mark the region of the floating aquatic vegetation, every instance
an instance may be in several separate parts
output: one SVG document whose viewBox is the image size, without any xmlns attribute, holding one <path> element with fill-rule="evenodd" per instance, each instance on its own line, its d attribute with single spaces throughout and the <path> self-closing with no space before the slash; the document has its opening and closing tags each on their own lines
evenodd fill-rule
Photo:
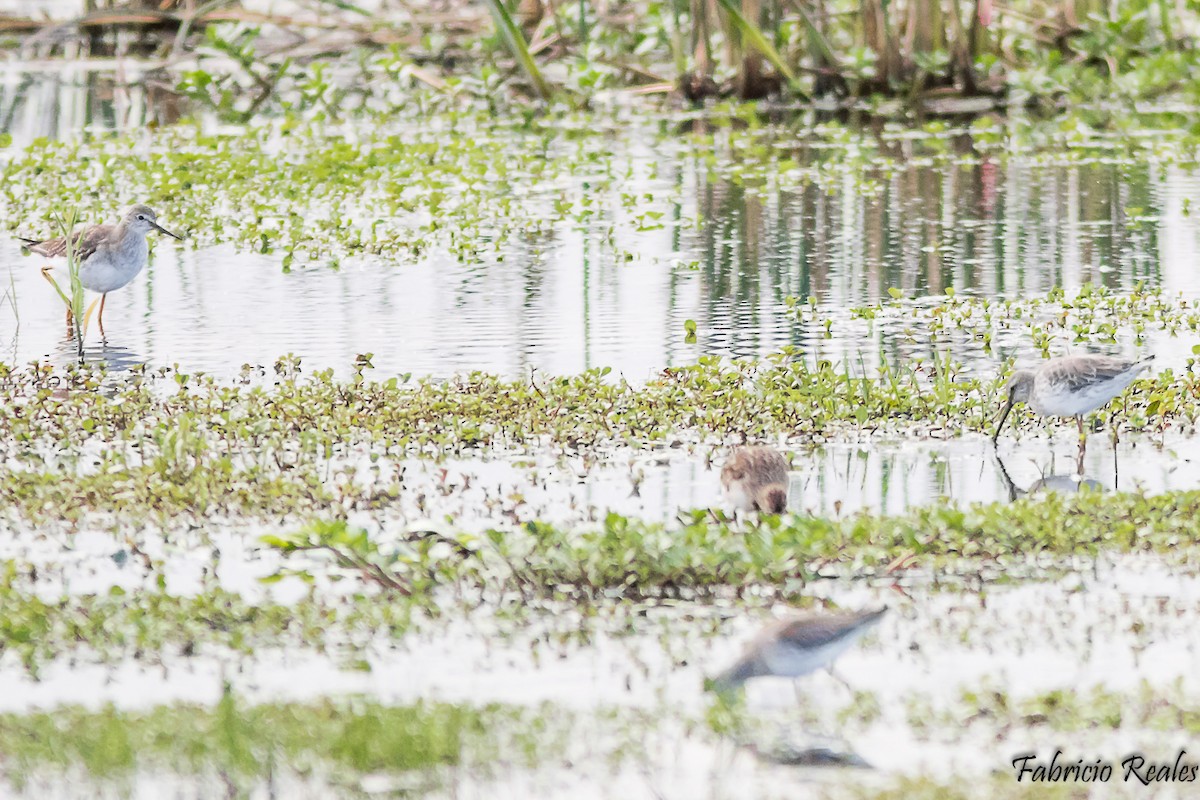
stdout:
<svg viewBox="0 0 1200 800">
<path fill-rule="evenodd" d="M 365 113 L 342 120 L 309 119 L 297 114 L 232 128 L 183 123 L 135 135 L 93 136 L 67 141 L 41 140 L 6 159 L 0 171 L 0 224 L 29 236 L 51 232 L 36 222 L 64 204 L 79 209 L 81 220 L 100 221 L 135 197 L 163 209 L 189 233 L 189 247 L 231 243 L 246 251 L 275 254 L 285 269 L 309 263 L 336 267 L 350 257 L 392 262 L 441 250 L 466 261 L 502 257 L 512 243 L 567 230 L 584 232 L 617 264 L 641 255 L 619 251 L 613 228 L 627 225 L 632 235 L 670 225 L 685 230 L 703 224 L 703 216 L 673 217 L 676 208 L 690 208 L 695 181 L 740 186 L 749 194 L 766 196 L 814 185 L 827 194 L 850 192 L 875 197 L 902 171 L 921 164 L 978 165 L 982 158 L 1064 162 L 1153 160 L 1196 161 L 1197 147 L 1188 137 L 1120 138 L 1097 133 L 1064 138 L 1022 120 L 993 128 L 949 129 L 912 141 L 913 128 L 889 127 L 877 134 L 830 124 L 811 125 L 798 132 L 785 125 L 745 124 L 746 112 L 726 106 L 700 119 L 685 115 L 672 120 L 697 131 L 681 135 L 672 124 L 642 121 L 621 109 L 585 113 L 562 111 L 540 118 L 514 120 L 456 108 L 419 109 L 404 115 Z M 647 147 L 673 168 L 647 164 L 635 154 Z"/>
<path fill-rule="evenodd" d="M 1110 353 L 1114 355 L 1153 354 L 1139 351 L 1151 334 L 1182 338 L 1191 351 L 1200 356 L 1200 307 L 1194 299 L 1142 288 L 1123 294 L 1088 284 L 1069 296 L 1061 288 L 1039 295 L 1010 299 L 958 295 L 951 289 L 943 296 L 907 300 L 894 288 L 891 299 L 877 304 L 844 310 L 825 308 L 811 299 L 806 303 L 791 297 L 786 301 L 803 324 L 858 341 L 875 341 L 886 331 L 890 349 L 877 354 L 881 373 L 909 367 L 929 374 L 927 393 L 942 402 L 958 395 L 960 382 L 972 375 L 960 362 L 991 365 L 1013 364 L 1019 354 L 1033 351 L 1045 358 L 1077 352 Z M 1187 407 L 1198 359 L 1189 357 L 1180 376 L 1167 369 L 1155 377 L 1144 405 L 1124 397 L 1119 405 L 1130 414 L 1126 421 L 1136 428 L 1154 427 L 1151 420 Z M 1182 412 L 1194 423 L 1195 413 Z"/>
<path fill-rule="evenodd" d="M 1200 543 L 1191 519 L 1200 509 L 1200 492 L 1179 492 L 1147 497 L 1132 493 L 1108 495 L 1086 492 L 1068 497 L 1053 494 L 1038 499 L 999 504 L 925 507 L 897 516 L 858 515 L 842 519 L 789 515 L 740 526 L 709 510 L 681 514 L 676 525 L 649 522 L 610 513 L 601 524 L 563 527 L 538 522 L 486 532 L 483 536 L 440 534 L 425 543 L 421 556 L 409 541 L 385 544 L 340 522 L 317 525 L 294 534 L 266 537 L 263 542 L 287 555 L 321 548 L 335 556 L 335 562 L 386 588 L 400 587 L 405 595 L 410 587 L 440 573 L 442 583 L 480 581 L 480 587 L 527 597 L 608 599 L 677 596 L 694 598 L 728 589 L 789 594 L 822 577 L 833 577 L 850 568 L 856 577 L 882 576 L 917 565 L 940 573 L 975 572 L 984 564 L 1009 580 L 1021 574 L 1026 559 L 1092 556 L 1101 551 L 1168 551 Z"/>
<path fill-rule="evenodd" d="M 399 784 L 430 789 L 455 782 L 453 770 L 474 770 L 482 779 L 497 762 L 511 770 L 561 759 L 568 735 L 580 722 L 566 709 L 535 709 L 501 705 L 473 706 L 419 701 L 410 705 L 386 705 L 363 696 L 304 703 L 249 704 L 227 691 L 216 705 L 164 705 L 141 711 L 63 707 L 51 713 L 4 714 L 0 723 L 0 751 L 6 755 L 1 775 L 19 789 L 46 770 L 81 769 L 89 778 L 117 781 L 141 771 L 164 770 L 176 775 L 222 776 L 228 788 L 311 778 L 319 785 L 355 784 L 372 776 L 415 774 L 424 778 Z"/>
<path fill-rule="evenodd" d="M 347 630 L 370 631 L 398 637 L 408 628 L 418 602 L 342 603 L 309 598 L 286 605 L 269 601 L 250 602 L 238 594 L 215 588 L 185 596 L 169 593 L 163 584 L 129 591 L 117 586 L 101 594 L 87 594 L 50 600 L 41 598 L 39 590 L 48 573 L 7 560 L 0 568 L 0 652 L 15 658 L 30 675 L 39 676 L 45 664 L 86 648 L 85 660 L 108 664 L 132 657 L 154 663 L 201 653 L 247 655 L 266 647 L 326 647 Z M 152 566 L 153 584 L 165 583 L 162 574 Z"/>
<path fill-rule="evenodd" d="M 976 377 L 961 374 L 953 360 L 880 367 L 877 376 L 857 376 L 851 366 L 822 361 L 813 366 L 787 352 L 764 362 L 703 358 L 694 366 L 669 368 L 645 383 L 633 383 L 602 368 L 567 377 L 534 376 L 518 381 L 475 372 L 450 379 L 337 381 L 329 371 L 282 376 L 271 386 L 224 385 L 208 377 L 168 370 L 147 371 L 104 389 L 103 372 L 0 369 L 0 429 L 6 433 L 5 449 L 28 465 L 58 466 L 82 448 L 111 442 L 106 467 L 156 472 L 181 485 L 206 469 L 271 471 L 332 454 L 358 442 L 387 450 L 429 449 L 444 456 L 492 447 L 552 446 L 576 449 L 615 444 L 648 449 L 679 442 L 718 444 L 783 435 L 798 441 L 882 432 L 914 434 L 936 430 L 942 435 L 988 432 L 1004 375 Z M 1191 426 L 1197 415 L 1200 382 L 1191 371 L 1176 375 L 1166 371 L 1136 383 L 1124 398 L 1122 426 L 1135 430 L 1158 430 L 1165 425 Z M 59 449 L 53 456 L 27 443 L 40 441 Z M 95 481 L 128 481 L 129 476 L 92 476 Z"/>
<path fill-rule="evenodd" d="M 121 554 L 137 577 L 134 587 L 55 596 L 67 582 L 61 569 L 6 560 L 0 579 L 0 649 L 36 675 L 50 662 L 85 650 L 85 659 L 106 663 L 131 658 L 157 663 L 194 655 L 245 656 L 271 648 L 324 650 L 332 646 L 349 660 L 373 643 L 394 640 L 444 614 L 457 615 L 485 604 L 520 628 L 530 614 L 554 615 L 578 607 L 636 614 L 639 601 L 728 599 L 796 601 L 817 582 L 845 578 L 894 580 L 910 571 L 942 582 L 959 576 L 982 584 L 1044 579 L 1101 553 L 1190 553 L 1199 542 L 1193 521 L 1200 510 L 1200 491 L 1156 495 L 1083 493 L 1070 496 L 1051 494 L 1004 504 L 926 506 L 894 517 L 862 513 L 845 517 L 786 515 L 736 523 L 713 511 L 682 512 L 676 522 L 666 525 L 610 513 L 602 522 L 565 525 L 537 522 L 494 528 L 475 536 L 443 524 L 438 532 L 392 525 L 370 533 L 344 520 L 313 516 L 279 524 L 286 529 L 264 537 L 253 570 L 263 576 L 265 590 L 281 579 L 301 579 L 311 586 L 299 600 L 253 599 L 206 583 L 180 596 L 166 581 L 167 564 L 147 554 L 145 536 L 130 536 Z M 571 630 L 582 636 L 584 629 L 568 620 Z"/>
</svg>

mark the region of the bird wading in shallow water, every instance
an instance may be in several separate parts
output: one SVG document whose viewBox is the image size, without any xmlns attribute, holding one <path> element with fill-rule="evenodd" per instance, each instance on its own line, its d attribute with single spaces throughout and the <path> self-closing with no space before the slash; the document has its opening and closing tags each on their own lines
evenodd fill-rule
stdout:
<svg viewBox="0 0 1200 800">
<path fill-rule="evenodd" d="M 1129 360 L 1097 355 L 1078 355 L 1049 359 L 1035 369 L 1017 371 L 1008 382 L 1004 409 L 992 440 L 995 445 L 1014 404 L 1025 401 L 1035 413 L 1041 416 L 1074 416 L 1078 423 L 1081 455 L 1086 445 L 1083 424 L 1083 415 L 1103 407 L 1120 394 L 1145 370 L 1153 363 L 1154 355 L 1141 360 Z"/>
<path fill-rule="evenodd" d="M 58 237 L 44 240 L 20 239 L 30 252 L 50 258 L 66 257 L 71 246 L 78 269 L 79 278 L 83 288 L 100 294 L 98 324 L 103 332 L 103 311 L 107 294 L 128 285 L 143 270 L 148 258 L 147 234 L 155 230 L 177 239 L 183 238 L 158 225 L 156 213 L 146 205 L 136 204 L 128 209 L 119 223 L 94 225 L 76 228 L 71 237 L 70 246 L 66 237 Z M 56 268 L 51 265 L 42 268 L 43 276 L 57 287 L 57 283 L 50 273 Z M 85 315 L 84 326 L 95 304 L 94 300 Z M 72 314 L 68 308 L 68 321 Z"/>
<path fill-rule="evenodd" d="M 887 611 L 886 607 L 873 610 L 849 613 L 820 613 L 798 614 L 781 619 L 769 625 L 750 642 L 739 659 L 708 682 L 709 687 L 722 694 L 738 690 L 751 678 L 771 676 L 797 678 L 832 665 L 833 661 L 878 622 Z"/>
<path fill-rule="evenodd" d="M 773 448 L 760 446 L 739 446 L 731 453 L 721 472 L 721 482 L 727 497 L 734 506 L 742 510 L 781 514 L 787 509 L 788 467 L 783 456 Z"/>
</svg>

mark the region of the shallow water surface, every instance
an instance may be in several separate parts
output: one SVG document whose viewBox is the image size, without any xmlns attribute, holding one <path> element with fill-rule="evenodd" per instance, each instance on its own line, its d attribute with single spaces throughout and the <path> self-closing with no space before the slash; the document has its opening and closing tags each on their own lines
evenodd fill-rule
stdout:
<svg viewBox="0 0 1200 800">
<path fill-rule="evenodd" d="M 863 175 L 878 191 L 828 184 L 748 191 L 735 182 L 712 175 L 683 150 L 651 129 L 614 138 L 614 160 L 631 174 L 617 190 L 594 198 L 596 213 L 588 224 L 558 223 L 543 237 L 510 243 L 501 251 L 463 262 L 438 249 L 413 260 L 351 258 L 334 270 L 319 262 L 282 270 L 279 258 L 236 251 L 231 245 L 194 249 L 159 239 L 148 270 L 107 301 L 104 343 L 93 323 L 87 357 L 119 369 L 138 363 L 173 364 L 230 377 L 244 364 L 269 364 L 288 352 L 301 357 L 307 367 L 348 371 L 358 354 L 372 353 L 379 374 L 445 375 L 475 369 L 516 376 L 533 369 L 557 375 L 606 366 L 640 381 L 665 366 L 693 363 L 699 355 L 760 356 L 790 344 L 809 357 L 857 364 L 864 346 L 854 332 L 800 322 L 783 302 L 786 297 L 816 298 L 822 316 L 837 317 L 848 309 L 885 299 L 894 287 L 910 298 L 953 290 L 983 297 L 1024 297 L 1060 286 L 1072 291 L 1087 282 L 1122 291 L 1141 285 L 1190 296 L 1200 295 L 1200 220 L 1186 204 L 1200 190 L 1200 177 L 1190 168 L 1157 164 L 1059 163 L 1013 156 L 1002 163 L 934 164 L 918 159 L 890 177 Z M 21 256 L 16 243 L 0 244 L 0 352 L 7 361 L 70 361 L 75 352 L 66 339 L 61 300 L 38 273 L 44 259 Z M 656 198 L 638 202 L 637 212 L 662 214 L 650 228 L 616 197 L 646 191 Z M 44 236 L 51 232 L 47 221 L 32 218 L 21 225 L 21 235 Z M 172 228 L 172 208 L 161 208 L 159 219 Z M 892 350 L 887 334 L 870 349 Z M 1190 355 L 1191 340 L 1177 348 Z"/>
<path fill-rule="evenodd" d="M 1019 721 L 1019 702 L 1054 691 L 1162 692 L 1171 697 L 1195 697 L 1199 689 L 1194 666 L 1200 639 L 1193 624 L 1200 593 L 1195 571 L 1143 555 L 1100 564 L 1094 573 L 989 588 L 983 593 L 949 587 L 934 589 L 902 576 L 891 586 L 838 587 L 827 581 L 813 587 L 816 595 L 835 593 L 843 607 L 892 606 L 880 626 L 838 662 L 844 685 L 821 673 L 792 686 L 792 681 L 768 678 L 751 683 L 747 701 L 759 722 L 739 747 L 697 723 L 713 700 L 700 690 L 703 677 L 734 659 L 741 644 L 772 616 L 769 611 L 735 614 L 727 607 L 643 607 L 620 619 L 591 621 L 587 638 L 575 635 L 583 621 L 574 614 L 548 615 L 508 636 L 497 637 L 487 611 L 465 620 L 440 620 L 398 642 L 380 638 L 366 648 L 367 670 L 345 670 L 337 650 L 321 653 L 299 650 L 240 656 L 165 657 L 161 665 L 54 665 L 37 681 L 9 672 L 0 676 L 0 711 L 30 709 L 64 702 L 135 709 L 173 701 L 215 703 L 229 679 L 246 701 L 303 700 L 349 692 L 400 704 L 418 698 L 478 704 L 501 702 L 617 718 L 641 710 L 653 717 L 629 716 L 630 736 L 644 756 L 625 755 L 661 788 L 658 797 L 686 798 L 713 779 L 724 797 L 741 798 L 824 780 L 854 784 L 855 772 L 782 768 L 753 755 L 822 737 L 872 766 L 865 778 L 982 776 L 1008 766 L 1007 753 L 1054 746 L 1062 732 Z M 1108 750 L 1124 748 L 1131 734 L 1148 753 L 1161 754 L 1178 743 L 1171 730 L 1142 729 L 1131 719 L 1114 731 L 1100 725 L 1076 733 L 1075 745 Z M 568 742 L 583 771 L 572 779 L 587 796 L 612 797 L 596 777 L 605 743 Z M 548 773 L 508 768 L 503 780 L 533 780 L 539 797 L 563 797 L 561 785 L 544 785 Z M 1003 697 L 1016 717 L 970 714 L 972 704 L 993 697 Z M 856 702 L 857 693 L 875 697 L 874 714 L 842 713 Z M 632 796 L 657 796 L 642 786 Z"/>
<path fill-rule="evenodd" d="M 145 363 L 232 378 L 247 364 L 269 367 L 284 353 L 346 375 L 359 355 L 372 354 L 370 377 L 488 371 L 521 378 L 607 367 L 635 382 L 706 356 L 764 356 L 792 346 L 796 357 L 868 372 L 878 363 L 909 363 L 946 347 L 969 375 L 992 375 L 1003 360 L 1041 358 L 1033 343 L 1012 334 L 984 347 L 977 339 L 914 337 L 903 320 L 862 321 L 849 311 L 891 296 L 963 295 L 1010 299 L 1092 283 L 1121 293 L 1142 285 L 1200 298 L 1200 223 L 1188 209 L 1200 186 L 1196 170 L 1154 162 L 974 156 L 961 136 L 945 139 L 968 163 L 903 157 L 895 173 L 847 169 L 843 179 L 753 189 L 700 163 L 697 152 L 649 125 L 612 136 L 617 187 L 598 194 L 586 223 L 563 222 L 465 262 L 436 247 L 415 258 L 354 258 L 337 265 L 298 262 L 285 271 L 281 257 L 157 240 L 148 270 L 107 302 L 104 339 L 94 327 L 84 356 L 119 373 Z M 0 653 L 0 712 L 79 705 L 137 709 L 178 702 L 217 704 L 227 683 L 247 703 L 359 694 L 396 705 L 420 699 L 469 704 L 508 703 L 621 721 L 632 743 L 613 759 L 608 738 L 580 736 L 564 761 L 480 776 L 451 769 L 431 794 L 459 797 L 759 798 L 931 776 L 976 781 L 1008 767 L 1012 753 L 1058 745 L 1065 733 L 1017 711 L 1016 702 L 1040 693 L 1105 689 L 1132 703 L 1145 691 L 1195 707 L 1200 590 L 1193 555 L 1080 557 L 1049 571 L 1036 554 L 1013 553 L 940 576 L 919 563 L 870 582 L 847 574 L 803 586 L 806 599 L 844 608 L 890 605 L 885 621 L 838 664 L 851 689 L 822 674 L 800 684 L 768 679 L 751 685 L 748 702 L 764 727 L 741 743 L 714 733 L 702 677 L 725 665 L 778 609 L 732 590 L 700 602 L 616 600 L 577 605 L 505 596 L 472 607 L 460 596 L 407 629 L 297 641 L 293 628 L 274 646 L 233 653 L 218 645 L 140 649 L 129 632 L 109 661 L 81 647 L 47 659 L 35 677 L 13 653 Z M 672 524 L 681 511 L 723 507 L 719 477 L 724 450 L 690 443 L 656 449 L 496 450 L 476 458 L 413 458 L 352 448 L 331 459 L 318 483 L 355 475 L 353 490 L 400 486 L 395 500 L 330 508 L 386 544 L 413 530 L 508 531 L 534 520 L 593 528 L 610 512 Z M 1009 429 L 997 448 L 979 434 L 944 440 L 850 433 L 829 442 L 772 441 L 791 458 L 789 505 L 796 514 L 898 513 L 921 505 L 1007 502 L 1043 492 L 1163 492 L 1200 487 L 1193 439 L 1175 428 L 1112 440 L 1109 430 L 1093 432 L 1081 462 L 1072 425 Z M 105 510 L 35 526 L 11 508 L 0 515 L 0 557 L 20 567 L 14 609 L 25 590 L 41 601 L 159 591 L 182 597 L 227 590 L 249 604 L 374 595 L 351 572 L 312 557 L 314 580 L 267 581 L 285 562 L 260 536 L 293 532 L 310 519 L 111 515 Z M 40 137 L 124 129 L 147 117 L 169 123 L 178 110 L 145 87 L 137 92 L 86 72 L 65 71 L 45 83 L 0 72 L 0 122 L 19 148 Z M 72 363 L 60 299 L 14 242 L 0 242 L 0 361 Z M 406 775 L 327 776 L 319 771 L 254 787 L 258 797 L 416 794 Z M 1106 343 L 1054 340 L 1053 349 L 1157 354 L 1156 369 L 1184 369 L 1198 340 L 1188 328 L 1116 336 Z M 1177 745 L 1175 731 L 1129 719 L 1070 732 L 1074 743 L 1111 756 L 1132 742 L 1161 756 Z M 86 783 L 115 796 L 227 796 L 229 783 L 141 767 L 119 785 Z M 841 746 L 871 766 L 860 771 L 782 767 L 763 756 L 832 730 Z M 0 794 L 71 797 L 80 785 L 51 773 L 17 789 L 0 769 Z M 801 316 L 784 301 L 813 297 L 817 310 Z M 17 233 L 44 236 L 48 222 L 28 218 Z M 795 144 L 798 164 L 819 157 Z M 587 177 L 567 178 L 579 194 Z"/>
</svg>

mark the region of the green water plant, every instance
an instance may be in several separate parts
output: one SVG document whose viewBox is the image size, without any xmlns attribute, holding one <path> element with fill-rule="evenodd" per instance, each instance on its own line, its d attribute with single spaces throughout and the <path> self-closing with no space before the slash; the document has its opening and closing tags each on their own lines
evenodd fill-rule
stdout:
<svg viewBox="0 0 1200 800">
<path fill-rule="evenodd" d="M 1009 503 L 923 507 L 893 517 L 862 513 L 841 519 L 790 514 L 739 526 L 705 509 L 681 514 L 675 524 L 652 522 L 611 513 L 598 525 L 562 526 L 539 522 L 488 531 L 469 551 L 472 556 L 457 573 L 458 580 L 482 581 L 490 591 L 508 590 L 525 597 L 582 599 L 709 596 L 732 590 L 795 595 L 814 580 L 850 572 L 859 578 L 887 576 L 900 564 L 919 565 L 943 575 L 979 573 L 982 565 L 998 580 L 1013 580 L 1042 554 L 1053 560 L 1095 556 L 1098 552 L 1167 552 L 1200 544 L 1191 516 L 1200 512 L 1200 492 L 1175 492 L 1154 496 L 1086 492 L 1073 496 L 1051 495 Z M 328 523 L 323 528 L 336 530 L 358 552 L 376 552 L 380 546 L 363 530 L 347 530 L 343 523 Z M 294 542 L 310 540 L 311 532 L 295 537 L 268 536 L 262 542 L 288 556 L 303 550 Z M 390 575 L 386 583 L 368 575 L 372 583 L 404 585 L 411 567 L 394 562 L 377 566 Z M 464 534 L 449 541 L 475 541 Z"/>
<path fill-rule="evenodd" d="M 520 67 L 542 100 L 549 100 L 552 94 L 551 89 L 529 51 L 528 45 L 520 28 L 515 22 L 503 0 L 485 0 L 495 22 L 496 28 Z"/>
<path fill-rule="evenodd" d="M 80 275 L 81 264 L 78 255 L 79 238 L 76 229 L 78 218 L 78 211 L 72 207 L 65 215 L 55 215 L 54 220 L 59 233 L 65 243 L 64 255 L 66 262 L 68 281 L 68 290 L 64 291 L 48 270 L 43 270 L 43 275 L 54 288 L 67 308 L 69 321 L 73 321 L 72 329 L 75 336 L 77 355 L 82 359 L 84 339 L 92 308 L 85 311 L 85 292 Z"/>
<path fill-rule="evenodd" d="M 357 574 L 361 579 L 386 591 L 406 595 L 430 590 L 439 583 L 451 583 L 461 578 L 460 560 L 472 558 L 472 550 L 461 542 L 434 531 L 409 531 L 389 548 L 383 547 L 363 530 L 351 527 L 343 520 L 315 521 L 294 534 L 264 536 L 261 542 L 287 555 L 315 553 L 329 555 L 337 566 Z M 314 574 L 305 568 L 297 571 L 276 573 L 274 580 L 289 574 L 298 575 L 311 582 Z"/>
<path fill-rule="evenodd" d="M 360 595 L 345 601 L 327 597 L 303 596 L 286 604 L 262 598 L 254 599 L 213 586 L 183 597 L 167 592 L 160 565 L 152 561 L 144 565 L 150 579 L 145 587 L 127 590 L 116 585 L 105 591 L 58 597 L 42 596 L 42 581 L 55 570 L 46 564 L 40 572 L 10 559 L 0 562 L 0 654 L 37 679 L 47 664 L 60 658 L 76 656 L 91 663 L 110 664 L 132 659 L 155 664 L 180 657 L 203 656 L 236 660 L 268 648 L 312 649 L 323 652 L 330 642 L 347 640 L 348 631 L 397 638 L 410 630 L 414 618 L 437 608 L 427 597 L 409 597 L 393 592 L 386 602 Z M 339 653 L 361 658 L 361 648 L 347 646 Z M 122 561 L 132 560 L 125 549 Z M 145 553 L 132 558 L 142 561 Z"/>
<path fill-rule="evenodd" d="M 824 440 L 834 436 L 991 434 L 1005 371 L 972 376 L 953 358 L 878 366 L 876 374 L 859 375 L 853 364 L 810 363 L 787 351 L 762 362 L 703 357 L 693 366 L 667 368 L 650 381 L 634 383 L 601 368 L 572 376 L 512 379 L 481 373 L 400 383 L 399 379 L 339 381 L 328 371 L 279 375 L 271 385 L 231 385 L 169 369 L 137 373 L 99 393 L 106 376 L 99 370 L 16 370 L 0 366 L 0 423 L 21 463 L 0 486 L 0 491 L 16 507 L 90 487 L 137 504 L 156 499 L 168 507 L 193 502 L 229 508 L 256 502 L 256 484 L 281 502 L 322 502 L 338 496 L 317 477 L 335 452 L 358 445 L 378 455 L 421 450 L 442 456 L 550 446 L 574 452 L 616 446 L 648 451 L 669 445 L 714 446 L 785 435 L 795 442 Z M 1114 422 L 1122 431 L 1188 431 L 1200 414 L 1200 378 L 1191 371 L 1164 371 L 1136 383 L 1124 397 Z M 63 469 L 84 448 L 106 468 L 102 471 Z M 385 480 L 368 503 L 385 503 L 398 489 Z"/>
<path fill-rule="evenodd" d="M 330 788 L 346 781 L 355 783 L 369 775 L 425 776 L 415 784 L 432 788 L 452 781 L 456 770 L 485 770 L 495 762 L 529 766 L 561 757 L 561 749 L 546 738 L 550 732 L 565 734 L 581 723 L 566 709 L 534 709 L 497 705 L 461 705 L 420 701 L 406 705 L 388 705 L 363 696 L 308 702 L 250 704 L 227 688 L 215 705 L 179 704 L 158 706 L 142 711 L 125 711 L 110 706 L 95 710 L 67 706 L 48 712 L 3 715 L 0 725 L 0 752 L 6 753 L 1 775 L 19 786 L 47 770 L 80 769 L 91 779 L 117 780 L 140 771 L 165 771 L 178 776 L 223 776 L 227 786 L 247 789 L 285 777 L 290 780 L 311 780 Z"/>
<path fill-rule="evenodd" d="M 747 19 L 733 0 L 717 0 L 721 7 L 731 20 L 738 35 L 755 50 L 763 55 L 787 82 L 793 93 L 804 97 L 804 92 L 800 87 L 792 70 L 785 62 L 783 58 L 760 29 L 755 21 Z"/>
</svg>

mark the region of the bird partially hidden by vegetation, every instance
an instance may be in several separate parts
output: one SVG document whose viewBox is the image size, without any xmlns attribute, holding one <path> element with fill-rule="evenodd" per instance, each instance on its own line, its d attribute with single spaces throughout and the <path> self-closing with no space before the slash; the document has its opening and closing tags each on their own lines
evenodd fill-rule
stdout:
<svg viewBox="0 0 1200 800">
<path fill-rule="evenodd" d="M 740 658 L 728 668 L 706 682 L 706 688 L 725 694 L 738 690 L 751 678 L 771 676 L 797 678 L 827 667 L 884 616 L 887 606 L 878 609 L 847 613 L 816 613 L 794 614 L 770 624 L 749 643 Z"/>
<path fill-rule="evenodd" d="M 64 236 L 41 240 L 19 237 L 30 252 L 50 258 L 66 258 L 69 252 L 78 266 L 79 283 L 87 290 L 101 294 L 98 323 L 102 331 L 104 304 L 108 293 L 126 286 L 140 273 L 148 259 L 147 233 L 156 230 L 177 239 L 183 238 L 157 224 L 157 214 L 146 205 L 137 204 L 130 207 L 117 225 L 103 224 L 78 227 L 71 234 L 70 241 Z M 42 268 L 42 275 L 57 288 L 57 284 L 51 275 L 54 264 Z M 83 326 L 95 305 L 95 300 L 85 316 Z"/>
<path fill-rule="evenodd" d="M 992 439 L 995 444 L 1015 402 L 1026 402 L 1035 413 L 1042 416 L 1074 416 L 1078 424 L 1082 451 L 1084 444 L 1083 415 L 1102 407 L 1126 389 L 1154 361 L 1154 355 L 1141 360 L 1129 360 L 1100 355 L 1076 355 L 1049 359 L 1035 369 L 1017 371 L 1008 382 L 1006 389 L 1006 400 L 1000 420 Z"/>
<path fill-rule="evenodd" d="M 739 446 L 732 452 L 722 468 L 721 482 L 729 502 L 739 509 L 749 511 L 753 510 L 775 514 L 783 513 L 787 508 L 788 482 L 788 465 L 783 456 L 776 450 L 763 446 Z"/>
</svg>

